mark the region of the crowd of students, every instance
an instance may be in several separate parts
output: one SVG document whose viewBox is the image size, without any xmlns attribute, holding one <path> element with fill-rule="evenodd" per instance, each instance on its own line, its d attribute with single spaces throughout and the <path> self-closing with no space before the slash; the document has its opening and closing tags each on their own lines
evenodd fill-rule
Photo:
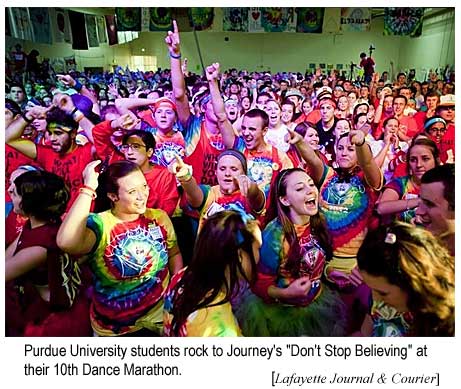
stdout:
<svg viewBox="0 0 461 389">
<path fill-rule="evenodd" d="M 8 69 L 5 106 L 6 174 L 6 335 L 15 336 L 454 336 L 454 203 L 455 115 L 454 80 L 439 79 L 434 72 L 427 81 L 408 80 L 403 72 L 393 80 L 374 72 L 364 83 L 318 69 L 314 74 L 255 72 L 231 69 L 221 73 L 219 62 L 208 65 L 202 76 L 188 72 L 186 59 L 181 58 L 180 34 L 175 22 L 164 40 L 170 56 L 170 69 L 145 72 L 120 69 L 100 74 L 39 72 Z M 28 92 L 20 82 L 26 78 L 31 87 Z"/>
</svg>

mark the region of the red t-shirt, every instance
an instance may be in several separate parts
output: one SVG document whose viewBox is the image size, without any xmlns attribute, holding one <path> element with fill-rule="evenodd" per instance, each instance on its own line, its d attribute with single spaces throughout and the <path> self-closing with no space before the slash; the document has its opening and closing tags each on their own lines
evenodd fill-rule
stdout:
<svg viewBox="0 0 461 389">
<path fill-rule="evenodd" d="M 47 171 L 54 173 L 63 178 L 70 191 L 71 197 L 67 209 L 69 209 L 76 198 L 79 194 L 79 188 L 83 186 L 84 182 L 83 181 L 82 173 L 87 164 L 94 160 L 92 153 L 92 143 L 88 143 L 83 146 L 77 145 L 77 148 L 73 151 L 64 155 L 61 155 L 55 152 L 48 146 L 36 145 L 37 153 L 36 161 Z"/>
</svg>

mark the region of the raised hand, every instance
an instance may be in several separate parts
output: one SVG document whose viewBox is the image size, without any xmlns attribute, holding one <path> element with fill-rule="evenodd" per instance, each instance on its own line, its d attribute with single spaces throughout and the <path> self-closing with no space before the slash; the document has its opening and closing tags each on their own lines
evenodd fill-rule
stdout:
<svg viewBox="0 0 461 389">
<path fill-rule="evenodd" d="M 122 115 L 116 119 L 114 119 L 111 123 L 111 127 L 114 128 L 122 129 L 127 130 L 131 130 L 135 128 L 140 122 L 140 119 L 136 117 L 133 113 L 127 113 L 123 115 Z"/>
<path fill-rule="evenodd" d="M 249 177 L 244 174 L 243 174 L 233 178 L 236 184 L 243 196 L 247 197 L 253 182 L 252 181 Z"/>
<path fill-rule="evenodd" d="M 208 81 L 211 82 L 217 80 L 218 80 L 219 76 L 220 68 L 220 64 L 218 63 L 212 63 L 211 65 L 206 68 L 206 76 Z"/>
<path fill-rule="evenodd" d="M 294 145 L 300 142 L 304 142 L 304 138 L 298 133 L 291 129 L 287 129 L 287 133 L 288 132 L 285 136 L 284 140 L 288 143 Z"/>
<path fill-rule="evenodd" d="M 57 93 L 53 98 L 53 104 L 57 107 L 69 114 L 74 110 L 75 106 L 71 97 L 72 96 L 66 95 L 68 94 Z"/>
<path fill-rule="evenodd" d="M 349 137 L 351 144 L 357 145 L 362 146 L 365 140 L 365 136 L 364 132 L 360 130 L 352 129 L 349 133 Z"/>
<path fill-rule="evenodd" d="M 192 166 L 185 164 L 181 157 L 179 157 L 176 153 L 175 156 L 175 161 L 174 161 L 168 166 L 168 170 L 173 174 L 175 175 L 178 180 L 178 181 L 183 182 L 189 181 L 192 177 Z"/>
<path fill-rule="evenodd" d="M 89 187 L 93 189 L 94 191 L 98 186 L 98 180 L 99 174 L 95 169 L 101 162 L 101 160 L 96 160 L 89 163 L 88 163 L 86 167 L 84 169 L 82 174 L 84 183 L 84 185 Z"/>
<path fill-rule="evenodd" d="M 169 30 L 165 39 L 165 43 L 167 44 L 168 48 L 170 54 L 176 55 L 176 56 L 180 54 L 180 39 L 179 32 L 176 20 L 173 20 L 173 32 Z"/>
<path fill-rule="evenodd" d="M 69 87 L 74 87 L 76 83 L 76 82 L 73 78 L 73 77 L 67 74 L 66 75 L 58 74 L 57 73 L 57 77 L 59 81 L 60 81 L 65 85 Z"/>
<path fill-rule="evenodd" d="M 26 111 L 25 116 L 29 119 L 45 119 L 46 117 L 47 112 L 53 108 L 55 107 L 52 104 L 50 107 L 46 107 L 35 105 L 31 107 Z"/>
</svg>

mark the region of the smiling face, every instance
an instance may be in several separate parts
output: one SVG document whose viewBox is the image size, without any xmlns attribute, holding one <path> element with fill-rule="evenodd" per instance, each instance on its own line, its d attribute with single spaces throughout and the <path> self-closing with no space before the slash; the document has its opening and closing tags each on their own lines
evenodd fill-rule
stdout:
<svg viewBox="0 0 461 389">
<path fill-rule="evenodd" d="M 310 221 L 310 217 L 318 214 L 318 190 L 312 179 L 307 173 L 300 171 L 294 171 L 287 176 L 283 181 L 285 182 L 286 194 L 278 198 L 283 206 L 288 207 L 290 220 L 295 224 L 305 224 Z"/>
<path fill-rule="evenodd" d="M 416 178 L 418 182 L 425 172 L 435 167 L 436 166 L 436 162 L 430 148 L 426 146 L 422 145 L 416 145 L 411 148 L 408 160 L 409 162 L 409 166 L 410 174 Z"/>
<path fill-rule="evenodd" d="M 283 104 L 282 106 L 281 119 L 284 124 L 288 124 L 291 123 L 293 117 L 294 111 L 294 109 L 292 105 L 288 104 Z"/>
<path fill-rule="evenodd" d="M 149 188 L 145 178 L 141 171 L 138 170 L 118 179 L 117 181 L 119 188 L 117 194 L 112 193 L 108 193 L 108 197 L 112 200 L 114 214 L 118 217 L 122 218 L 125 216 L 139 215 L 144 213 L 146 209 L 146 205 L 149 193 Z"/>
<path fill-rule="evenodd" d="M 342 120 L 338 120 L 336 123 L 334 130 L 335 135 L 336 139 L 339 139 L 340 136 L 344 134 L 349 132 L 351 129 L 349 121 L 344 119 Z"/>
<path fill-rule="evenodd" d="M 231 155 L 225 155 L 219 159 L 217 166 L 217 170 L 216 174 L 218 183 L 220 188 L 220 191 L 225 194 L 230 194 L 234 192 L 239 189 L 237 183 L 236 178 L 241 175 L 245 174 L 241 162 L 237 158 Z"/>
<path fill-rule="evenodd" d="M 436 236 L 448 230 L 448 222 L 449 220 L 453 221 L 455 217 L 455 212 L 450 206 L 444 195 L 445 188 L 443 182 L 434 182 L 430 183 L 422 183 L 420 193 L 420 202 L 416 210 L 416 214 L 418 215 L 422 225 Z"/>
<path fill-rule="evenodd" d="M 390 283 L 389 282 L 386 277 L 380 276 L 375 276 L 370 274 L 365 271 L 361 270 L 361 274 L 365 283 L 369 286 L 372 291 L 372 296 L 374 301 L 382 301 L 387 304 L 395 308 L 399 312 L 408 312 L 408 294 L 402 289 L 398 286 Z"/>
<path fill-rule="evenodd" d="M 269 127 L 274 128 L 272 127 L 276 127 L 279 123 L 281 119 L 281 109 L 278 103 L 274 101 L 270 100 L 272 101 L 267 102 L 266 106 L 264 110 L 268 114 L 269 118 Z"/>
<path fill-rule="evenodd" d="M 308 127 L 304 137 L 305 141 L 315 150 L 318 148 L 319 142 L 319 138 L 318 133 L 316 129 L 311 127 Z"/>
<path fill-rule="evenodd" d="M 252 118 L 247 116 L 244 116 L 241 126 L 241 136 L 243 137 L 247 150 L 257 150 L 260 146 L 264 144 L 264 136 L 267 131 L 267 128 L 263 128 L 263 119 L 259 117 Z"/>
</svg>

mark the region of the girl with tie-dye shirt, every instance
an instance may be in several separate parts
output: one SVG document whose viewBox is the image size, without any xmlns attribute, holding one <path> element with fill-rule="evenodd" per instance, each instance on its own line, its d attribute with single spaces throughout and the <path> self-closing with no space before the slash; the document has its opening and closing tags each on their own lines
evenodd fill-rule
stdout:
<svg viewBox="0 0 461 389">
<path fill-rule="evenodd" d="M 239 325 L 232 312 L 231 300 L 238 294 L 244 280 L 252 285 L 256 277 L 256 265 L 259 258 L 259 249 L 261 245 L 261 232 L 256 222 L 248 219 L 244 214 L 233 211 L 223 211 L 215 214 L 206 220 L 196 242 L 193 258 L 189 266 L 174 276 L 165 294 L 164 311 L 164 335 L 169 336 L 241 336 Z"/>
<path fill-rule="evenodd" d="M 342 297 L 349 309 L 350 331 L 355 330 L 361 323 L 368 309 L 369 289 L 365 286 L 357 268 L 356 254 L 368 230 L 369 221 L 373 211 L 378 191 L 382 188 L 383 178 L 382 173 L 374 161 L 370 148 L 366 142 L 365 135 L 362 131 L 354 129 L 343 135 L 336 141 L 335 150 L 337 169 L 326 166 L 309 146 L 304 142 L 299 134 L 291 132 L 291 142 L 295 145 L 303 158 L 310 165 L 314 181 L 319 185 L 320 198 L 319 205 L 321 214 L 325 217 L 328 231 L 332 241 L 333 257 L 327 264 L 325 268 L 325 275 L 340 291 Z"/>
<path fill-rule="evenodd" d="M 102 175 L 103 190 L 111 204 L 110 209 L 96 214 L 89 214 L 91 202 L 95 197 L 99 174 L 94 169 L 101 161 L 93 161 L 84 169 L 83 176 L 85 185 L 80 189 L 80 194 L 64 220 L 57 236 L 58 246 L 73 255 L 88 255 L 94 278 L 94 290 L 90 314 L 91 322 L 94 332 L 99 336 L 117 336 L 129 334 L 141 335 L 162 333 L 163 295 L 169 280 L 169 275 L 174 274 L 182 268 L 182 260 L 176 241 L 176 237 L 170 220 L 164 211 L 146 208 L 149 189 L 144 175 L 135 163 L 127 161 L 114 162 Z"/>
<path fill-rule="evenodd" d="M 277 218 L 268 224 L 263 232 L 263 244 L 260 251 L 260 261 L 258 265 L 258 278 L 253 290 L 256 295 L 249 293 L 238 308 L 237 312 L 244 336 L 334 336 L 345 335 L 345 307 L 339 296 L 323 284 L 322 277 L 326 260 L 331 255 L 327 233 L 323 221 L 318 212 L 318 191 L 312 179 L 300 168 L 281 170 L 277 177 L 275 187 Z"/>
<path fill-rule="evenodd" d="M 191 207 L 198 210 L 200 214 L 199 229 L 201 228 L 205 220 L 214 214 L 226 210 L 236 210 L 248 215 L 257 216 L 261 214 L 264 209 L 265 201 L 264 193 L 259 189 L 258 185 L 247 176 L 247 163 L 243 154 L 236 150 L 225 150 L 217 157 L 218 163 L 216 173 L 218 184 L 214 186 L 204 185 L 198 185 L 195 179 L 192 175 L 192 167 L 184 163 L 181 159 L 177 158 L 177 163 L 170 167 L 183 188 L 188 202 Z"/>
<path fill-rule="evenodd" d="M 425 172 L 440 164 L 438 147 L 431 139 L 421 137 L 414 140 L 407 152 L 407 176 L 396 178 L 387 184 L 377 204 L 377 210 L 386 224 L 390 222 L 391 217 L 398 221 L 411 222 L 416 215 L 415 209 L 419 204 L 419 198 L 421 178 Z"/>
</svg>

